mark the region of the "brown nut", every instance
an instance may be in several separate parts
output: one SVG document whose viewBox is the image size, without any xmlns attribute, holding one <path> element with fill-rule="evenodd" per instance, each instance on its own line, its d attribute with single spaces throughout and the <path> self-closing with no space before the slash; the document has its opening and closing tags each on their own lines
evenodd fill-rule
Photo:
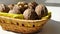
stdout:
<svg viewBox="0 0 60 34">
<path fill-rule="evenodd" d="M 34 20 L 38 19 L 38 17 L 36 13 L 33 9 L 26 9 L 23 14 L 24 18 L 27 20 Z"/>
<path fill-rule="evenodd" d="M 0 4 L 0 11 L 3 12 L 9 12 L 10 9 L 8 8 L 9 7 L 3 4 Z"/>
<path fill-rule="evenodd" d="M 18 6 L 14 6 L 12 10 L 9 11 L 9 13 L 17 14 L 21 14 L 20 7 Z"/>
<path fill-rule="evenodd" d="M 31 8 L 35 9 L 35 8 L 38 4 L 35 2 L 30 2 L 29 4 L 28 2 L 28 7 Z"/>
<path fill-rule="evenodd" d="M 19 6 L 17 5 L 15 5 L 13 9 L 17 9 L 17 7 L 15 6 L 18 6 L 19 11 L 20 10 L 23 15 L 23 12 L 29 7 L 26 5 L 22 6 L 22 5 Z"/>
<path fill-rule="evenodd" d="M 45 5 L 41 4 L 39 5 L 35 8 L 35 11 L 39 17 L 40 18 L 47 15 L 48 13 L 48 11 Z"/>
<path fill-rule="evenodd" d="M 15 4 L 11 4 L 7 6 L 11 9 L 13 9 L 14 5 Z"/>
<path fill-rule="evenodd" d="M 24 9 L 25 11 L 24 6 L 23 8 L 20 4 L 20 6 L 16 5 L 13 7 L 13 10 L 19 10 L 23 15 Z"/>
<path fill-rule="evenodd" d="M 23 13 L 28 7 L 28 3 L 24 2 L 18 2 L 17 5 L 22 8 L 20 9 L 22 14 L 23 14 Z"/>
</svg>

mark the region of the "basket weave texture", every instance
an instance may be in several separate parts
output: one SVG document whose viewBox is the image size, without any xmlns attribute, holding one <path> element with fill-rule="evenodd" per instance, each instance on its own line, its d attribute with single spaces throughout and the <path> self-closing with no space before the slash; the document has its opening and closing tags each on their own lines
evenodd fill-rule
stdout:
<svg viewBox="0 0 60 34">
<path fill-rule="evenodd" d="M 41 30 L 45 23 L 50 19 L 51 15 L 50 13 L 49 15 L 48 15 L 44 17 L 40 20 L 24 20 L 11 18 L 6 17 L 2 16 L 0 16 L 0 23 L 3 29 L 6 30 L 17 32 L 25 33 L 29 33 L 38 32 L 36 31 Z"/>
</svg>

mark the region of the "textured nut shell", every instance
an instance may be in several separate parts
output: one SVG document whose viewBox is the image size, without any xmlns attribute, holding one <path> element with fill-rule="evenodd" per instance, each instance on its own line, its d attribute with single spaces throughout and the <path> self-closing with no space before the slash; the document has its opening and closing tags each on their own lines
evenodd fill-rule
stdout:
<svg viewBox="0 0 60 34">
<path fill-rule="evenodd" d="M 10 10 L 6 5 L 2 4 L 0 4 L 0 11 L 7 12 Z"/>
<path fill-rule="evenodd" d="M 23 15 L 23 13 L 27 8 L 27 6 L 25 6 L 19 5 L 21 6 L 15 5 L 13 9 L 15 10 L 18 9 Z"/>
<path fill-rule="evenodd" d="M 13 9 L 14 5 L 15 4 L 11 4 L 7 6 L 11 9 Z"/>
<path fill-rule="evenodd" d="M 23 2 L 18 2 L 17 4 L 20 8 L 21 13 L 23 14 L 23 13 L 28 7 L 28 2 L 27 4 L 24 0 Z"/>
<path fill-rule="evenodd" d="M 35 11 L 39 17 L 40 18 L 47 15 L 48 13 L 48 11 L 46 7 L 42 4 L 38 5 L 35 9 Z"/>
<path fill-rule="evenodd" d="M 26 9 L 23 14 L 25 19 L 32 20 L 34 20 L 38 18 L 38 17 L 34 10 L 32 9 Z"/>
<path fill-rule="evenodd" d="M 19 6 L 15 5 L 12 10 L 8 11 L 10 12 L 8 13 L 19 14 L 21 13 L 20 8 Z"/>
<path fill-rule="evenodd" d="M 38 4 L 35 2 L 32 2 L 28 3 L 29 8 L 31 8 L 35 9 L 35 8 Z"/>
</svg>

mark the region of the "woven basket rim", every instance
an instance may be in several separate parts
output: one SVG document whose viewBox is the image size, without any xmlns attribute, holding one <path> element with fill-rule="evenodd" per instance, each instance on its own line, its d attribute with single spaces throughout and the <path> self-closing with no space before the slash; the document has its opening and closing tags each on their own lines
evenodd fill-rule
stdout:
<svg viewBox="0 0 60 34">
<path fill-rule="evenodd" d="M 49 17 L 51 16 L 51 12 L 48 12 L 48 15 L 43 18 L 39 20 L 28 20 L 18 19 L 12 18 L 1 16 L 0 17 L 10 19 L 20 21 L 31 22 L 43 21 L 46 20 L 51 19 Z M 50 14 L 49 15 L 49 13 L 50 13 Z M 45 19 L 45 17 L 46 17 L 46 18 Z"/>
</svg>

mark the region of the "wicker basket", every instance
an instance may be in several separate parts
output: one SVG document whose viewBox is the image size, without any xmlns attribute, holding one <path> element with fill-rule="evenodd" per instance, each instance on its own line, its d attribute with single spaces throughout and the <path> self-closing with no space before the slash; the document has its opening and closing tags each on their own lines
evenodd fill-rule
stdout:
<svg viewBox="0 0 60 34">
<path fill-rule="evenodd" d="M 11 18 L 6 17 L 2 16 L 0 16 L 0 23 L 3 29 L 6 30 L 17 32 L 24 33 L 31 33 L 36 32 L 42 29 L 43 25 L 50 19 L 51 15 L 51 12 L 49 12 L 50 14 L 49 14 L 41 19 L 42 20 L 24 20 Z"/>
</svg>

